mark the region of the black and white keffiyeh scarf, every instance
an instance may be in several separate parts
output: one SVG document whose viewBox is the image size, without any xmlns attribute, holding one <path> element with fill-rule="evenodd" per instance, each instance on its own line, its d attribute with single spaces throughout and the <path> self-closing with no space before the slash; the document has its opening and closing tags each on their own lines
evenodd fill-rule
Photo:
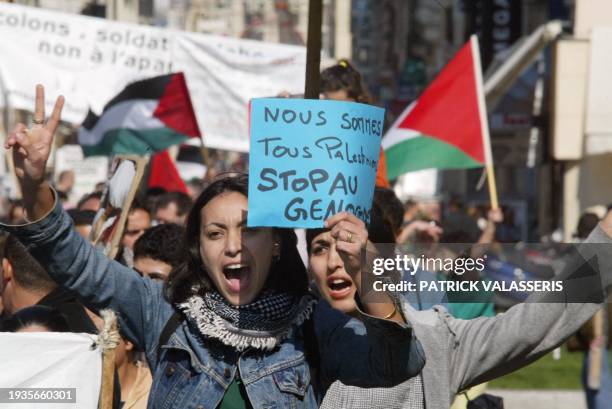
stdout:
<svg viewBox="0 0 612 409">
<path fill-rule="evenodd" d="M 317 300 L 310 294 L 299 297 L 284 293 L 276 293 L 271 290 L 265 290 L 256 301 L 246 305 L 234 306 L 228 303 L 222 295 L 215 291 L 209 291 L 202 296 L 198 295 L 191 296 L 187 301 L 178 305 L 190 322 L 197 327 L 203 336 L 213 338 L 240 351 L 250 348 L 262 350 L 271 350 L 281 342 L 292 334 L 293 329 L 308 319 L 312 312 Z"/>
</svg>

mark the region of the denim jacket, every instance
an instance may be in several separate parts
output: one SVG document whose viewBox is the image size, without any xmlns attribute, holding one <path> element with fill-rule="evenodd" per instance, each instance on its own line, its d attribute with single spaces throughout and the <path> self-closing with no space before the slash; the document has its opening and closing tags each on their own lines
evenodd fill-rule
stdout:
<svg viewBox="0 0 612 409">
<path fill-rule="evenodd" d="M 235 376 L 240 376 L 252 405 L 256 408 L 317 408 L 319 399 L 314 394 L 313 383 L 325 387 L 336 380 L 359 386 L 389 386 L 397 384 L 419 373 L 424 365 L 424 352 L 409 326 L 364 315 L 363 323 L 334 310 L 325 301 L 319 301 L 313 313 L 313 325 L 318 344 L 320 363 L 317 379 L 312 379 L 309 366 L 305 359 L 303 327 L 298 329 L 271 352 L 248 350 L 241 353 L 210 338 L 204 338 L 184 320 L 161 349 L 160 359 L 157 363 L 157 350 L 161 331 L 175 310 L 163 296 L 161 283 L 140 276 L 134 271 L 106 257 L 74 231 L 71 220 L 58 203 L 44 219 L 21 226 L 3 226 L 28 247 L 31 253 L 57 282 L 77 293 L 84 303 L 95 311 L 110 307 L 118 313 L 122 332 L 140 349 L 144 351 L 153 373 L 153 381 L 148 408 L 179 409 L 216 408 Z"/>
</svg>

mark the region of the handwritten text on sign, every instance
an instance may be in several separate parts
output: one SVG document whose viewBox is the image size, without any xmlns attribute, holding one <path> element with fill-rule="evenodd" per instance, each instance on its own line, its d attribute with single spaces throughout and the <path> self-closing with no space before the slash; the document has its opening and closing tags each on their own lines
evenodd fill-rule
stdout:
<svg viewBox="0 0 612 409">
<path fill-rule="evenodd" d="M 248 226 L 269 226 L 314 228 L 323 226 L 323 221 L 332 215 L 344 211 L 352 213 L 368 223 L 369 219 L 379 157 L 381 135 L 383 128 L 384 110 L 373 106 L 355 103 L 323 100 L 281 99 L 253 99 L 251 106 L 250 165 Z"/>
</svg>

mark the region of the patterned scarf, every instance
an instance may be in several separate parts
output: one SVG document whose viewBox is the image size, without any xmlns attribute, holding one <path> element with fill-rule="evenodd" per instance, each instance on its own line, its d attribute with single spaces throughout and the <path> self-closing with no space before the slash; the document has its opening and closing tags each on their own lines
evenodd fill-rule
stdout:
<svg viewBox="0 0 612 409">
<path fill-rule="evenodd" d="M 190 297 L 186 302 L 179 304 L 178 308 L 184 312 L 188 320 L 199 329 L 203 336 L 213 338 L 240 351 L 250 348 L 262 350 L 272 350 L 282 341 L 290 336 L 294 328 L 300 325 L 310 317 L 317 300 L 311 295 L 306 295 L 301 298 L 284 293 L 276 293 L 271 290 L 265 290 L 256 301 L 246 305 L 234 306 L 230 304 L 217 291 L 209 291 L 202 296 L 196 295 Z"/>
</svg>

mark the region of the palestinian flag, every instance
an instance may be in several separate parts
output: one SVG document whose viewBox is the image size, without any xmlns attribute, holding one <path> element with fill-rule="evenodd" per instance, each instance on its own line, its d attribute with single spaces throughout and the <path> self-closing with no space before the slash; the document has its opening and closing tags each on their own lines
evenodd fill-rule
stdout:
<svg viewBox="0 0 612 409">
<path fill-rule="evenodd" d="M 176 191 L 188 194 L 187 186 L 180 176 L 179 172 L 175 164 L 172 160 L 167 150 L 157 153 L 156 153 L 151 157 L 149 175 L 147 186 L 150 188 L 159 187 L 164 189 L 169 192 L 176 192 Z"/>
<path fill-rule="evenodd" d="M 130 84 L 104 107 L 103 113 L 99 117 L 90 110 L 78 133 L 78 140 L 86 156 L 100 155 L 129 154 L 143 155 L 161 151 L 170 146 L 181 143 L 192 137 L 199 137 L 200 133 L 183 73 L 174 73 L 144 80 Z"/>
<path fill-rule="evenodd" d="M 417 100 L 403 112 L 384 137 L 381 143 L 385 151 L 389 179 L 393 179 L 404 173 L 421 169 L 436 168 L 440 169 L 481 167 L 492 163 L 488 128 L 482 83 L 482 77 L 477 38 L 473 35 L 471 40 L 459 51 Z"/>
</svg>

